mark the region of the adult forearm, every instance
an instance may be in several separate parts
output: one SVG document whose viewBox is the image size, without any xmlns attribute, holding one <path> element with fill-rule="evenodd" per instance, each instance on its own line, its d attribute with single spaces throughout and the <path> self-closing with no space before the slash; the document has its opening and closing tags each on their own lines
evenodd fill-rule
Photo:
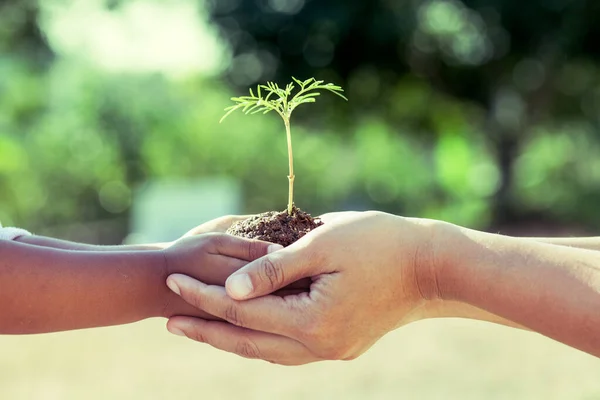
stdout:
<svg viewBox="0 0 600 400">
<path fill-rule="evenodd" d="M 525 330 L 531 330 L 526 327 L 515 322 L 497 315 L 485 310 L 463 302 L 451 300 L 446 300 L 436 299 L 425 303 L 414 313 L 408 316 L 404 323 L 412 322 L 425 319 L 438 318 L 459 318 L 483 321 Z"/>
<path fill-rule="evenodd" d="M 600 251 L 600 237 L 575 237 L 571 238 L 527 238 L 527 240 L 531 240 L 549 244 L 552 244 L 577 248 L 591 250 Z"/>
<path fill-rule="evenodd" d="M 446 253 L 442 252 L 442 265 L 439 271 L 440 292 L 444 299 L 458 301 L 480 309 L 579 349 L 600 356 L 600 300 L 600 254 L 596 251 L 543 243 L 535 241 L 490 234 L 455 227 Z"/>
<path fill-rule="evenodd" d="M 463 302 L 437 299 L 433 299 L 424 304 L 415 314 L 411 316 L 412 320 L 418 320 L 424 318 L 439 318 L 456 317 L 472 319 L 491 322 L 516 328 L 529 330 L 528 328 L 515 322 L 494 314 L 485 310 Z M 528 241 L 565 246 L 582 249 L 595 250 L 600 251 L 600 237 L 581 237 L 563 238 L 529 237 L 521 239 Z"/>
<path fill-rule="evenodd" d="M 6 241 L 0 243 L 0 333 L 9 334 L 37 333 L 122 324 L 161 315 L 169 295 L 164 283 L 165 274 L 162 256 L 159 252 L 85 252 L 59 250 Z"/>
</svg>

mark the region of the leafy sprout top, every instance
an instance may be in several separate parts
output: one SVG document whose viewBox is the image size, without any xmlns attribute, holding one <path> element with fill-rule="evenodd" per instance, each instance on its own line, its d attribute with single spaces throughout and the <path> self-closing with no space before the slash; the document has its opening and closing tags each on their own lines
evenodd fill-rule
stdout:
<svg viewBox="0 0 600 400">
<path fill-rule="evenodd" d="M 225 108 L 226 114 L 219 120 L 221 122 L 232 113 L 240 108 L 246 114 L 267 113 L 271 111 L 276 111 L 284 120 L 289 119 L 293 110 L 301 104 L 316 102 L 315 98 L 321 94 L 318 90 L 327 90 L 347 100 L 345 96 L 341 94 L 344 90 L 339 86 L 312 78 L 302 81 L 292 78 L 295 83 L 298 84 L 300 90 L 292 96 L 295 87 L 294 83 L 289 83 L 285 88 L 281 88 L 275 83 L 269 82 L 265 85 L 258 85 L 256 96 L 251 88 L 249 96 L 233 97 L 231 100 L 238 104 Z"/>
<path fill-rule="evenodd" d="M 219 122 L 221 122 L 236 110 L 240 110 L 246 114 L 269 113 L 271 110 L 277 112 L 283 120 L 285 125 L 287 138 L 289 165 L 289 197 L 287 211 L 290 216 L 293 212 L 293 185 L 295 177 L 293 167 L 293 156 L 291 140 L 290 120 L 291 115 L 295 108 L 304 103 L 314 103 L 323 90 L 328 91 L 346 100 L 348 99 L 342 94 L 343 89 L 339 86 L 312 78 L 302 81 L 292 77 L 294 82 L 288 84 L 285 88 L 281 88 L 275 83 L 269 82 L 265 85 L 258 85 L 256 92 L 256 96 L 252 89 L 249 90 L 250 96 L 233 97 L 231 99 L 235 104 L 225 109 L 226 112 Z M 298 90 L 293 93 L 296 88 L 295 84 L 298 84 Z"/>
</svg>

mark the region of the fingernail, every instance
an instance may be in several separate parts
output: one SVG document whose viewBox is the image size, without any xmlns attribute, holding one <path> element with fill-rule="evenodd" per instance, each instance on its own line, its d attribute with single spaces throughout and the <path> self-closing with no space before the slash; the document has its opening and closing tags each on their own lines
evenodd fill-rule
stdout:
<svg viewBox="0 0 600 400">
<path fill-rule="evenodd" d="M 167 279 L 167 285 L 169 288 L 171 290 L 176 294 L 180 296 L 181 294 L 180 289 L 173 279 Z"/>
<path fill-rule="evenodd" d="M 268 246 L 267 253 L 269 254 L 282 249 L 284 248 L 282 245 L 278 244 L 272 244 Z"/>
<path fill-rule="evenodd" d="M 169 328 L 168 326 L 168 331 L 173 334 L 178 336 L 182 336 L 184 337 L 186 336 L 183 331 L 178 328 L 170 326 Z"/>
<path fill-rule="evenodd" d="M 238 274 L 232 276 L 227 280 L 226 285 L 228 290 L 235 298 L 239 299 L 244 298 L 251 294 L 253 290 L 253 286 L 248 274 Z"/>
</svg>

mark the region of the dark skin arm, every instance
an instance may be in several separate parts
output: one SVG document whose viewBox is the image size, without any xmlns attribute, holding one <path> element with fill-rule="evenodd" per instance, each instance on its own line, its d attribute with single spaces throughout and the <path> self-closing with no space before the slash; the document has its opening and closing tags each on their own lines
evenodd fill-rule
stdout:
<svg viewBox="0 0 600 400">
<path fill-rule="evenodd" d="M 22 243 L 43 247 L 67 250 L 84 251 L 103 251 L 118 252 L 138 250 L 160 250 L 168 247 L 176 242 L 155 243 L 130 245 L 109 245 L 105 246 L 74 242 L 55 238 L 33 235 L 25 235 L 15 238 L 15 241 Z M 215 219 L 198 226 L 187 232 L 182 238 L 188 237 L 211 232 L 224 232 L 235 222 L 246 218 L 249 216 L 237 216 L 231 215 Z"/>
<path fill-rule="evenodd" d="M 58 249 L 78 251 L 114 252 L 120 252 L 142 250 L 159 250 L 167 247 L 172 243 L 158 243 L 134 245 L 111 245 L 103 246 L 69 241 L 43 236 L 32 235 L 30 236 L 22 236 L 15 239 L 17 242 L 30 245 Z"/>
<path fill-rule="evenodd" d="M 140 251 L 131 250 L 113 251 L 76 251 L 44 247 L 12 241 L 0 241 L 0 334 L 30 334 L 124 324 L 154 317 L 169 317 L 175 315 L 193 315 L 208 318 L 213 317 L 187 304 L 169 291 L 165 284 L 166 277 L 173 272 L 185 273 L 214 284 L 223 284 L 228 276 L 251 260 L 266 254 L 269 243 L 238 238 L 228 235 L 215 233 L 181 239 L 167 249 Z"/>
</svg>

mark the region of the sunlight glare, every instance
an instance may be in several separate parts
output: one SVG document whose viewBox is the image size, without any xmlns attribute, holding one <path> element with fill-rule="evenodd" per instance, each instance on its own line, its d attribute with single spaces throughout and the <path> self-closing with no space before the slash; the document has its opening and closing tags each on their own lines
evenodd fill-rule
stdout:
<svg viewBox="0 0 600 400">
<path fill-rule="evenodd" d="M 188 76 L 192 74 L 216 74 L 225 67 L 226 55 L 226 47 L 219 41 L 216 31 L 208 22 L 202 9 L 198 9 L 197 1 L 181 0 L 165 3 L 154 1 L 133 0 L 111 10 L 105 7 L 102 1 L 78 0 L 62 2 L 41 2 L 42 19 L 41 24 L 53 49 L 60 55 L 65 56 L 78 57 L 113 72 L 159 72 L 171 76 Z"/>
</svg>

